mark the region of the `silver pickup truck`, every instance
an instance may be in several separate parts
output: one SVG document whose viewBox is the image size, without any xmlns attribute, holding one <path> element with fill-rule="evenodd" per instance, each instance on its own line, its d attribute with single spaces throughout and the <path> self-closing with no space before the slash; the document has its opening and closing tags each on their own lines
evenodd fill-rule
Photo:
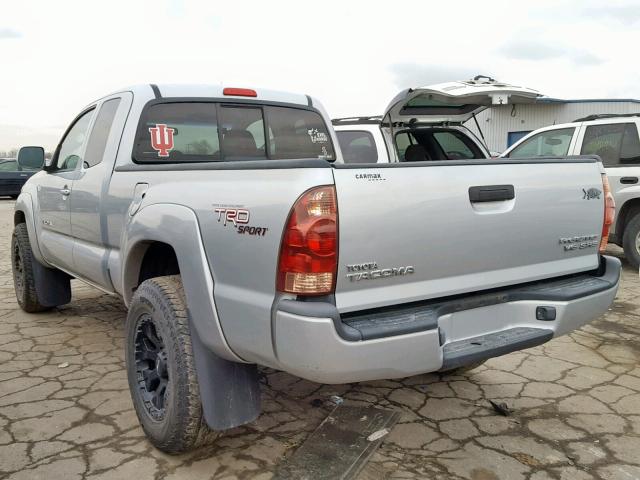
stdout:
<svg viewBox="0 0 640 480">
<path fill-rule="evenodd" d="M 613 301 L 619 283 L 620 261 L 602 254 L 613 208 L 602 167 L 594 158 L 426 161 L 345 165 L 330 120 L 317 100 L 305 95 L 212 86 L 142 85 L 106 96 L 88 105 L 69 126 L 51 160 L 25 184 L 15 206 L 15 229 L 11 249 L 16 297 L 24 311 L 37 312 L 70 302 L 72 277 L 122 298 L 129 310 L 126 325 L 126 365 L 133 403 L 146 434 L 157 447 L 171 453 L 184 451 L 215 437 L 215 432 L 250 422 L 260 414 L 259 364 L 318 382 L 337 383 L 404 377 L 425 372 L 452 370 L 545 342 L 575 329 L 604 313 Z M 44 158 L 40 147 L 22 147 L 18 160 Z"/>
</svg>

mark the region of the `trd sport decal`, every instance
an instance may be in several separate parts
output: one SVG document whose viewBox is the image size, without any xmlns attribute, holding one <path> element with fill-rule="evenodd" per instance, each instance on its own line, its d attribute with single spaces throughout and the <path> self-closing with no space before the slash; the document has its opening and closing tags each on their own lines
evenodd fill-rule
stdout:
<svg viewBox="0 0 640 480">
<path fill-rule="evenodd" d="M 226 227 L 230 225 L 236 228 L 237 234 L 244 234 L 254 236 L 265 236 L 268 230 L 268 227 L 257 227 L 248 225 L 250 218 L 250 210 L 243 208 L 239 208 L 222 205 L 214 205 L 214 211 L 217 215 L 217 221 Z"/>
<path fill-rule="evenodd" d="M 169 157 L 169 152 L 173 149 L 174 145 L 173 137 L 175 129 L 167 127 L 167 124 L 156 124 L 156 126 L 148 129 L 150 133 L 152 148 L 157 151 L 159 157 Z"/>
</svg>

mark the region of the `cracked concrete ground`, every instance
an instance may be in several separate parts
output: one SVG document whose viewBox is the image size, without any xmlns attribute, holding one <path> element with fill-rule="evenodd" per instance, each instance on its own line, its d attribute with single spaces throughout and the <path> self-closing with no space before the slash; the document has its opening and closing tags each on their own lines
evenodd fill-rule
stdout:
<svg viewBox="0 0 640 480">
<path fill-rule="evenodd" d="M 263 415 L 253 424 L 227 432 L 216 444 L 186 455 L 174 457 L 160 453 L 147 442 L 137 422 L 128 391 L 123 360 L 123 321 L 126 313 L 121 301 L 74 281 L 73 302 L 46 314 L 29 315 L 18 309 L 13 291 L 9 253 L 13 202 L 0 199 L 0 479 L 178 479 L 270 479 L 278 463 L 300 445 L 330 411 L 332 394 L 345 398 L 345 404 L 375 406 L 400 410 L 402 418 L 360 475 L 359 480 L 419 478 L 491 480 L 500 479 L 640 479 L 640 283 L 637 272 L 626 266 L 616 303 L 606 315 L 581 330 L 540 347 L 494 359 L 468 374 L 456 376 L 424 375 L 401 380 L 369 382 L 340 386 L 319 385 L 279 372 L 263 370 Z M 509 417 L 497 416 L 486 400 L 505 401 L 514 413 Z"/>
</svg>

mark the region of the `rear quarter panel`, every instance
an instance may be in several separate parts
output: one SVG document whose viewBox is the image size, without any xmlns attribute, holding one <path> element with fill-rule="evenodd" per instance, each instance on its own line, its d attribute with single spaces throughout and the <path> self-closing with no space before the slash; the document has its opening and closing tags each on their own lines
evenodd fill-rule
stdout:
<svg viewBox="0 0 640 480">
<path fill-rule="evenodd" d="M 255 170 L 223 170 L 115 172 L 111 187 L 112 198 L 126 202 L 137 182 L 150 183 L 140 210 L 130 221 L 135 222 L 136 217 L 154 205 L 163 204 L 181 205 L 193 212 L 204 247 L 207 265 L 213 277 L 213 298 L 224 336 L 233 352 L 245 361 L 274 366 L 275 353 L 272 341 L 271 311 L 276 294 L 275 289 L 276 270 L 282 233 L 291 208 L 299 196 L 310 188 L 320 185 L 333 184 L 332 168 L 325 168 L 261 169 Z M 249 212 L 247 223 L 225 222 L 225 215 L 220 210 L 245 210 Z M 154 222 L 147 221 L 149 230 L 165 228 L 166 224 L 159 215 Z M 238 233 L 245 230 L 238 227 L 257 227 L 261 229 L 260 234 Z M 129 234 L 126 220 L 121 233 L 124 245 Z M 180 238 L 181 232 L 172 232 L 173 238 Z"/>
</svg>

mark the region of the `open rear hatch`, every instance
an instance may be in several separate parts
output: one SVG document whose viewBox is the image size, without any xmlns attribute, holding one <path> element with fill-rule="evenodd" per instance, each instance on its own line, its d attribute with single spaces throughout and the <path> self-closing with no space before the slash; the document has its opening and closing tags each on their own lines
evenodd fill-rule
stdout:
<svg viewBox="0 0 640 480">
<path fill-rule="evenodd" d="M 428 123 L 432 124 L 453 123 L 463 123 L 482 110 L 492 105 L 499 105 L 533 103 L 541 94 L 535 90 L 529 88 L 516 86 L 498 82 L 488 77 L 478 76 L 471 80 L 452 82 L 417 88 L 407 89 L 399 93 L 389 104 L 383 117 L 383 122 L 402 123 Z"/>
</svg>

